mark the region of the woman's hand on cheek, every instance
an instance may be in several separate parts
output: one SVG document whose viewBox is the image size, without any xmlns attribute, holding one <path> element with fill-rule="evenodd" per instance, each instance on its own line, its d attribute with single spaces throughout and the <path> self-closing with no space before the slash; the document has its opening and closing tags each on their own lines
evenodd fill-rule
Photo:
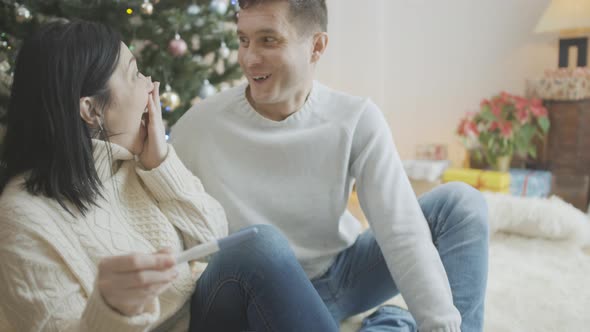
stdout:
<svg viewBox="0 0 590 332">
<path fill-rule="evenodd" d="M 139 156 L 139 160 L 143 167 L 147 169 L 157 168 L 163 161 L 167 155 L 168 149 L 167 143 L 165 137 L 165 129 L 162 118 L 159 90 L 160 82 L 154 82 L 154 87 L 148 98 L 148 115 L 145 120 L 145 124 L 147 133 L 144 143 L 143 150 Z"/>
</svg>

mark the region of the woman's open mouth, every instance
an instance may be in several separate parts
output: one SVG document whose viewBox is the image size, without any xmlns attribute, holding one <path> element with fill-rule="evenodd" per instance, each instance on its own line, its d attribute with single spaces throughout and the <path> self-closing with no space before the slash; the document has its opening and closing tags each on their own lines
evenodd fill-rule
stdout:
<svg viewBox="0 0 590 332">
<path fill-rule="evenodd" d="M 146 127 L 149 121 L 148 115 L 148 111 L 146 107 L 146 110 L 142 113 L 141 120 L 141 125 L 144 127 Z"/>
</svg>

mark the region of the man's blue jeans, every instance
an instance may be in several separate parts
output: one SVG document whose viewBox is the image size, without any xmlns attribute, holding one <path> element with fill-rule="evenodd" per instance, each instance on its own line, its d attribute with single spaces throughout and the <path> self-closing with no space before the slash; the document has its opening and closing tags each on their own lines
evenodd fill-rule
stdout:
<svg viewBox="0 0 590 332">
<path fill-rule="evenodd" d="M 438 187 L 420 197 L 419 202 L 430 228 L 435 246 L 438 251 L 448 276 L 453 296 L 453 300 L 462 317 L 461 332 L 478 332 L 483 330 L 484 305 L 488 267 L 488 233 L 487 206 L 481 193 L 472 187 L 462 183 L 450 183 Z M 355 244 L 340 254 L 327 273 L 312 282 L 331 313 L 337 321 L 367 310 L 380 304 L 399 293 L 370 228 L 358 238 Z M 403 332 L 417 331 L 416 323 L 408 313 L 391 308 L 383 308 L 362 323 L 361 332 Z"/>
<path fill-rule="evenodd" d="M 199 280 L 191 302 L 191 331 L 298 331 L 321 332 L 338 331 L 337 323 L 346 318 L 379 305 L 399 293 L 371 230 L 364 232 L 352 246 L 338 255 L 335 262 L 324 275 L 310 282 L 295 259 L 285 239 L 273 226 L 257 226 L 262 229 L 255 241 L 249 241 L 242 246 L 221 252 L 215 255 Z M 439 187 L 419 198 L 419 202 L 432 232 L 433 239 L 449 278 L 454 302 L 462 317 L 462 332 L 482 331 L 485 293 L 487 280 L 488 242 L 487 209 L 484 199 L 478 191 L 462 183 L 451 183 Z M 417 330 L 415 320 L 406 312 L 385 306 L 363 322 L 362 332 L 408 332 Z"/>
</svg>

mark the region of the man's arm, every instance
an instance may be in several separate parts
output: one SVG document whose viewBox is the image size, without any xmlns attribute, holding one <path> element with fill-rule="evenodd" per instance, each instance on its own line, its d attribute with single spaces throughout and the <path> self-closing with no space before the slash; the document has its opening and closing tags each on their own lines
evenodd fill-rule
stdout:
<svg viewBox="0 0 590 332">
<path fill-rule="evenodd" d="M 385 119 L 376 105 L 372 102 L 368 102 L 354 131 L 351 161 L 351 172 L 356 181 L 359 200 L 362 209 L 366 216 L 384 256 L 388 267 L 411 312 L 417 321 L 420 331 L 459 331 L 461 320 L 458 310 L 454 307 L 448 279 L 438 253 L 432 241 L 430 230 L 404 170 Z"/>
</svg>

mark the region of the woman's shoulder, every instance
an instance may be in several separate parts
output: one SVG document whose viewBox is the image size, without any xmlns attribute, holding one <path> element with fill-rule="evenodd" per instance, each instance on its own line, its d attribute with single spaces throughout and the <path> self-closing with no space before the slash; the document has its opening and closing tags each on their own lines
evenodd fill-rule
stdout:
<svg viewBox="0 0 590 332">
<path fill-rule="evenodd" d="M 32 223 L 52 224 L 47 221 L 57 218 L 59 214 L 56 210 L 55 203 L 49 198 L 39 195 L 35 195 L 31 193 L 25 188 L 25 176 L 19 176 L 10 180 L 4 189 L 0 196 L 0 232 L 4 228 L 11 226 L 14 227 L 23 228 Z"/>
</svg>

